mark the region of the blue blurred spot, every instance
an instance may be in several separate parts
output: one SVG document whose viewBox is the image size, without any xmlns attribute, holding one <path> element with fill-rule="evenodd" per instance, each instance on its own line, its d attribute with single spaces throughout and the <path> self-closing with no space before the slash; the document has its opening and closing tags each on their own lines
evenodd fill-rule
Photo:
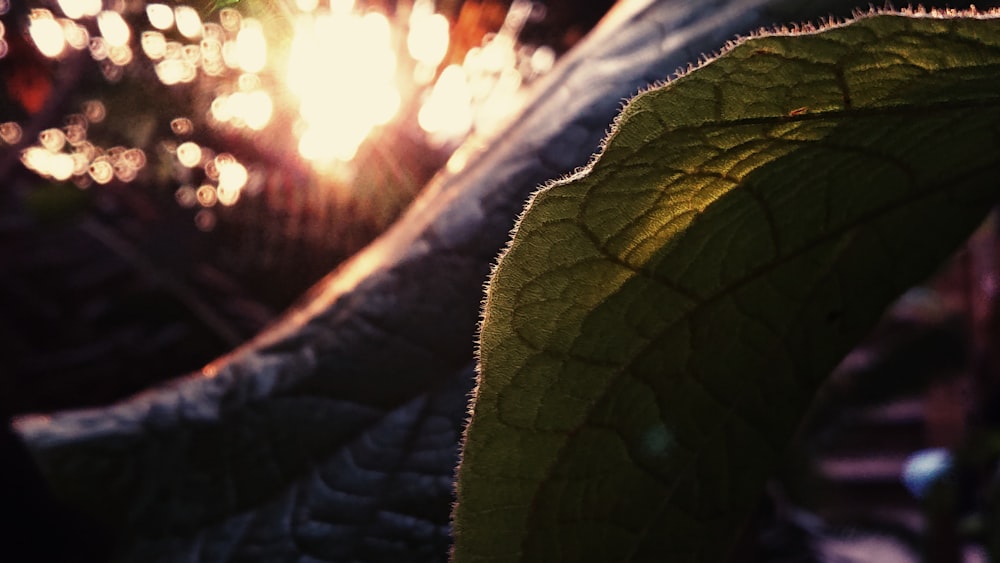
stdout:
<svg viewBox="0 0 1000 563">
<path fill-rule="evenodd" d="M 934 448 L 919 451 L 909 456 L 904 464 L 902 476 L 903 483 L 913 496 L 919 499 L 923 499 L 932 486 L 951 471 L 953 464 L 953 460 L 949 450 L 942 448 Z"/>
<path fill-rule="evenodd" d="M 640 451 L 643 457 L 650 458 L 665 458 L 675 446 L 675 440 L 672 434 L 663 423 L 658 423 L 647 428 L 641 438 Z"/>
</svg>

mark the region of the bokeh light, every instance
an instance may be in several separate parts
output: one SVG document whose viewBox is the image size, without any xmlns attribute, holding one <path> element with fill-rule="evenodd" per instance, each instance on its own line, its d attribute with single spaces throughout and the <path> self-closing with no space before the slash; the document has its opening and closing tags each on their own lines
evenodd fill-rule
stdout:
<svg viewBox="0 0 1000 563">
<path fill-rule="evenodd" d="M 42 9 L 35 9 L 30 13 L 28 30 L 29 35 L 39 52 L 46 57 L 53 58 L 60 56 L 64 51 L 66 44 L 62 27 L 48 10 Z"/>
<path fill-rule="evenodd" d="M 189 141 L 178 146 L 176 152 L 177 158 L 181 165 L 188 168 L 192 168 L 198 166 L 202 159 L 202 151 L 200 146 L 196 143 Z"/>
<path fill-rule="evenodd" d="M 146 5 L 146 11 L 147 17 L 151 25 L 155 28 L 162 31 L 168 30 L 172 28 L 174 24 L 174 11 L 168 6 L 164 4 L 155 3 Z"/>
<path fill-rule="evenodd" d="M 526 0 L 513 1 L 500 29 L 486 34 L 478 45 L 454 44 L 450 29 L 457 23 L 439 12 L 434 0 L 416 0 L 387 14 L 367 3 L 350 0 L 298 0 L 281 5 L 292 32 L 275 41 L 270 18 L 261 21 L 243 12 L 243 3 L 212 12 L 179 2 L 105 2 L 101 0 L 55 0 L 60 16 L 42 8 L 30 11 L 27 34 L 41 55 L 58 60 L 70 50 L 87 52 L 108 81 L 121 80 L 137 61 L 152 69 L 161 85 L 196 102 L 199 108 L 187 117 L 168 117 L 170 140 L 148 158 L 167 158 L 166 168 L 180 186 L 174 193 L 178 204 L 187 207 L 231 206 L 240 199 L 249 185 L 263 186 L 262 172 L 226 153 L 218 154 L 211 145 L 223 135 L 265 133 L 260 139 L 292 140 L 277 159 L 300 159 L 320 174 L 332 172 L 337 179 L 351 178 L 361 166 L 357 159 L 365 142 L 384 134 L 417 139 L 431 151 L 450 151 L 471 132 L 489 133 L 509 118 L 525 83 L 550 70 L 557 56 L 551 47 L 529 48 L 518 43 L 518 36 L 534 4 Z M 71 180 L 79 186 L 133 181 L 146 166 L 147 154 L 139 147 L 102 148 L 91 136 L 90 126 L 104 121 L 108 108 L 98 100 L 88 101 L 60 127 L 47 127 L 34 145 L 21 151 L 24 165 L 48 178 Z M 7 145 L 21 145 L 22 128 L 13 121 L 0 124 L 0 139 Z M 214 212 L 201 215 L 201 224 L 210 230 L 217 218 Z M 0 48 L 6 32 L 0 27 Z"/>
<path fill-rule="evenodd" d="M 115 11 L 106 10 L 99 13 L 97 17 L 97 23 L 102 36 L 109 46 L 126 46 L 130 40 L 131 34 L 131 29 L 119 13 Z"/>
<path fill-rule="evenodd" d="M 102 9 L 102 4 L 101 0 L 59 0 L 58 5 L 67 18 L 76 20 L 85 17 L 92 17 L 97 15 Z"/>
<path fill-rule="evenodd" d="M 331 12 L 327 14 L 300 18 L 297 23 L 288 63 L 287 86 L 299 100 L 299 111 L 303 124 L 299 147 L 300 153 L 307 159 L 325 161 L 334 159 L 345 161 L 353 158 L 358 148 L 374 128 L 389 122 L 399 109 L 401 98 L 396 81 L 397 62 L 391 39 L 391 27 L 385 15 L 373 12 L 364 14 Z M 324 72 L 315 72 L 318 65 L 324 66 Z M 365 53 L 364 57 L 353 56 L 354 53 Z"/>
<path fill-rule="evenodd" d="M 441 135 L 447 137 L 455 137 L 463 135 L 472 127 L 473 119 L 471 108 L 472 95 L 465 73 L 459 65 L 451 65 L 443 70 L 429 97 L 420 110 L 418 117 L 419 124 L 428 133 Z"/>
<path fill-rule="evenodd" d="M 177 6 L 174 11 L 174 21 L 178 31 L 185 37 L 189 39 L 193 39 L 200 38 L 202 34 L 202 22 L 197 10 L 189 6 Z"/>
<path fill-rule="evenodd" d="M 23 134 L 23 130 L 19 124 L 15 122 L 5 122 L 0 124 L 0 140 L 10 145 L 15 145 L 20 142 Z"/>
<path fill-rule="evenodd" d="M 236 38 L 236 60 L 238 67 L 247 72 L 254 73 L 262 71 L 267 61 L 267 45 L 266 38 L 260 23 L 255 20 L 247 18 L 243 20 L 242 26 Z"/>
<path fill-rule="evenodd" d="M 447 52 L 449 44 L 449 22 L 443 15 L 433 12 L 431 2 L 418 2 L 409 20 L 409 30 L 407 38 L 407 45 L 410 56 L 415 60 L 424 65 L 435 67 L 442 61 Z"/>
</svg>

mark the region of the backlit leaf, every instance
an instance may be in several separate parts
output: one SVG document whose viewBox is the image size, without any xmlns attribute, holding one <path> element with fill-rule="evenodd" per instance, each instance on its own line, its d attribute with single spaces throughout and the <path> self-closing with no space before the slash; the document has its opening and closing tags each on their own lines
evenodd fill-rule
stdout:
<svg viewBox="0 0 1000 563">
<path fill-rule="evenodd" d="M 772 35 L 745 41 L 706 66 L 629 102 L 602 152 L 586 171 L 542 189 L 529 205 L 490 282 L 481 333 L 481 374 L 459 474 L 455 561 L 722 561 L 819 384 L 895 296 L 930 273 L 976 226 L 996 199 L 1000 159 L 1000 21 L 993 16 L 874 15 L 818 33 Z"/>
</svg>

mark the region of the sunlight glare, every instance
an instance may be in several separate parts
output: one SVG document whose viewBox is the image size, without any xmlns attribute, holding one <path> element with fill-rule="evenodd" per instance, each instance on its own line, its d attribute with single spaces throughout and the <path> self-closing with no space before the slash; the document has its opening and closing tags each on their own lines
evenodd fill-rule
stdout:
<svg viewBox="0 0 1000 563">
<path fill-rule="evenodd" d="M 335 12 L 309 18 L 303 17 L 297 22 L 288 63 L 287 86 L 300 100 L 300 112 L 304 125 L 299 145 L 299 153 L 307 159 L 317 161 L 337 160 L 346 161 L 354 157 L 358 148 L 375 127 L 386 123 L 396 115 L 402 102 L 395 81 L 397 63 L 391 40 L 391 27 L 385 15 L 373 12 L 363 15 Z M 355 53 L 364 53 L 366 57 L 348 56 Z M 315 71 L 322 65 L 324 72 Z"/>
</svg>

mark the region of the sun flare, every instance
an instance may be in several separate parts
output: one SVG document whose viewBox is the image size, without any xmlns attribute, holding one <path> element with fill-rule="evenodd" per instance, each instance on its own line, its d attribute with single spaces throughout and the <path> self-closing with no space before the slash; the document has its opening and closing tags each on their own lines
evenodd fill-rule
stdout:
<svg viewBox="0 0 1000 563">
<path fill-rule="evenodd" d="M 353 158 L 359 146 L 377 126 L 385 124 L 394 117 L 400 107 L 401 97 L 396 83 L 397 67 L 396 55 L 392 47 L 392 32 L 389 20 L 380 13 L 331 12 L 323 14 L 301 15 L 295 25 L 295 33 L 289 55 L 286 84 L 298 101 L 302 121 L 299 151 L 305 158 L 322 161 L 334 159 L 347 161 Z"/>
<path fill-rule="evenodd" d="M 206 208 L 233 205 L 244 191 L 251 192 L 264 184 L 260 169 L 250 160 L 244 163 L 197 137 L 201 126 L 291 140 L 279 158 L 301 159 L 316 173 L 351 179 L 364 167 L 360 148 L 386 135 L 403 135 L 429 150 L 448 154 L 470 133 L 490 134 L 510 119 L 527 82 L 549 70 L 555 58 L 552 48 L 521 45 L 517 38 L 535 4 L 529 0 L 513 0 L 500 29 L 475 28 L 482 42 L 471 44 L 461 22 L 477 21 L 477 5 L 446 16 L 432 0 L 401 1 L 391 13 L 354 0 L 281 0 L 281 19 L 291 34 L 270 28 L 278 20 L 257 19 L 242 5 L 207 12 L 179 3 L 137 1 L 110 5 L 99 0 L 57 0 L 48 8 L 30 10 L 25 34 L 41 56 L 56 60 L 74 60 L 74 52 L 89 54 L 109 82 L 120 81 L 135 62 L 144 63 L 163 86 L 205 102 L 207 120 L 195 115 L 170 115 L 173 138 L 161 140 L 154 158 L 166 158 L 180 187 L 175 191 L 178 204 L 205 208 L 197 223 L 210 229 L 214 215 Z M 87 130 L 103 121 L 106 108 L 99 100 L 88 100 L 60 128 L 48 129 L 36 140 L 23 139 L 22 127 L 12 120 L 0 124 L 0 145 L 19 146 L 23 165 L 42 176 L 86 188 L 91 185 L 133 181 L 146 165 L 146 154 L 138 147 L 101 147 L 91 140 Z M 7 54 L 6 29 L 0 25 L 0 59 Z"/>
</svg>

